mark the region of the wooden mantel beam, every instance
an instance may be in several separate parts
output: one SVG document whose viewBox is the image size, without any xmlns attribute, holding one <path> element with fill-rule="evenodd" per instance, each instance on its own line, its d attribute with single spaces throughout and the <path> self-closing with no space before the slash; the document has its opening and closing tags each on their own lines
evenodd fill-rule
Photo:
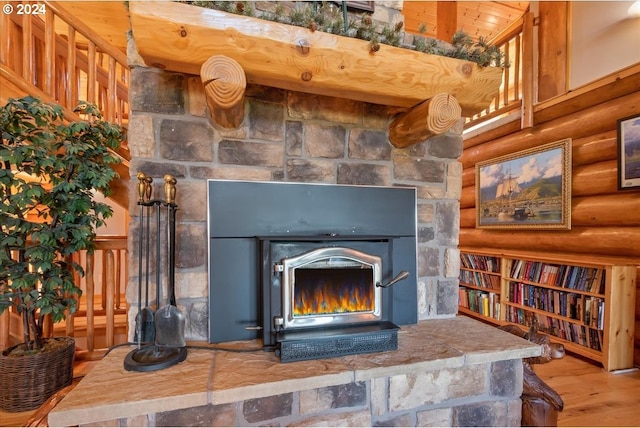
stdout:
<svg viewBox="0 0 640 428">
<path fill-rule="evenodd" d="M 145 2 L 129 2 L 132 33 L 138 50 L 147 65 L 190 74 L 198 75 L 204 62 L 213 55 L 224 55 L 236 61 L 246 73 L 247 82 L 284 89 L 392 106 L 412 107 L 440 93 L 450 94 L 457 99 L 464 117 L 478 113 L 487 107 L 498 93 L 502 72 L 500 68 L 482 67 L 472 62 L 423 53 L 384 45 L 376 52 L 372 52 L 368 42 L 307 29 L 175 2 Z"/>
<path fill-rule="evenodd" d="M 200 73 L 204 87 L 207 104 L 209 108 L 209 112 L 213 120 L 219 125 L 225 128 L 235 128 L 242 124 L 244 116 L 244 98 L 246 86 L 246 80 L 244 72 L 239 64 L 232 59 L 222 55 L 214 55 L 203 64 Z"/>
<path fill-rule="evenodd" d="M 418 105 L 407 112 L 400 115 L 392 121 L 389 127 L 389 140 L 395 147 L 403 148 L 423 142 L 432 136 L 442 134 L 446 132 L 460 120 L 461 116 L 461 109 L 457 101 L 453 96 L 446 94 L 437 94 L 432 98 Z"/>
</svg>

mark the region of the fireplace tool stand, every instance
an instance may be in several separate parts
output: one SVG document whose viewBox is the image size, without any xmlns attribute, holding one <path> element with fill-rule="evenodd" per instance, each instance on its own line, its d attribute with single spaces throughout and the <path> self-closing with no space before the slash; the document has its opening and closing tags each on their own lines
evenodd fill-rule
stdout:
<svg viewBox="0 0 640 428">
<path fill-rule="evenodd" d="M 150 372 L 168 368 L 186 359 L 187 351 L 184 336 L 185 317 L 176 306 L 175 293 L 175 213 L 178 207 L 175 203 L 176 179 L 170 175 L 164 175 L 165 200 L 151 199 L 152 187 L 152 178 L 143 173 L 138 173 L 138 204 L 140 208 L 139 235 L 138 304 L 138 313 L 136 317 L 135 340 L 138 346 L 125 357 L 124 368 L 128 371 Z M 155 213 L 155 242 L 156 312 L 152 312 L 148 299 L 149 292 L 150 238 L 150 210 L 153 206 Z M 165 303 L 162 295 L 161 270 L 162 242 L 161 213 L 166 207 L 166 244 L 165 248 L 167 263 L 166 278 L 168 296 Z M 145 276 L 145 308 L 142 307 L 142 280 Z M 143 240 L 146 240 L 146 250 L 143 251 Z"/>
</svg>

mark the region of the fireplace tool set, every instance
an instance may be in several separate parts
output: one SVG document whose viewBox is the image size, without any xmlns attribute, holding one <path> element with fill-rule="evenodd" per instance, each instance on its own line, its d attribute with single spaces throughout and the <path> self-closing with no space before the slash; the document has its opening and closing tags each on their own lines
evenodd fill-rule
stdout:
<svg viewBox="0 0 640 428">
<path fill-rule="evenodd" d="M 164 175 L 164 186 L 165 200 L 151 199 L 153 178 L 141 172 L 137 176 L 138 204 L 139 208 L 138 275 L 138 312 L 136 316 L 135 335 L 136 348 L 125 357 L 124 366 L 126 370 L 143 372 L 160 370 L 174 365 L 184 360 L 187 354 L 184 336 L 185 316 L 176 306 L 175 287 L 175 214 L 178 207 L 175 203 L 176 187 L 176 179 L 171 175 Z M 161 270 L 163 231 L 161 219 L 162 213 L 166 208 L 165 234 L 165 252 L 167 264 L 166 273 L 167 297 L 163 299 L 163 288 Z M 150 273 L 152 255 L 155 265 L 155 313 L 153 303 L 149 301 Z M 155 230 L 155 252 L 151 253 L 152 231 Z M 143 285 L 144 287 L 144 307 L 142 297 Z"/>
</svg>

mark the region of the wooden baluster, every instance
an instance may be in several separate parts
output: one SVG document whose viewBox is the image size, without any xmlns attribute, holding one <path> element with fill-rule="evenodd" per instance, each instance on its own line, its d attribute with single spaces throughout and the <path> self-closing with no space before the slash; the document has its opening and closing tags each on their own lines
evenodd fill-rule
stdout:
<svg viewBox="0 0 640 428">
<path fill-rule="evenodd" d="M 88 48 L 88 59 L 87 82 L 87 102 L 95 105 L 96 99 L 96 46 L 94 42 L 89 41 Z"/>
<path fill-rule="evenodd" d="M 523 36 L 523 52 L 527 53 L 527 56 L 523 58 L 522 70 L 523 72 L 523 91 L 522 98 L 523 100 L 521 118 L 521 129 L 533 127 L 533 106 L 535 93 L 533 69 L 534 65 L 533 50 L 534 42 L 533 38 L 534 14 L 530 12 L 524 15 Z"/>
<path fill-rule="evenodd" d="M 107 249 L 100 251 L 101 255 L 101 264 L 102 264 L 100 289 L 101 295 L 101 307 L 103 311 L 107 308 L 106 301 L 106 294 L 107 284 L 106 286 L 107 276 L 106 266 L 107 260 Z"/>
<path fill-rule="evenodd" d="M 8 347 L 10 343 L 10 313 L 11 309 L 6 309 L 0 316 L 0 351 L 1 351 Z"/>
<path fill-rule="evenodd" d="M 115 277 L 115 307 L 120 310 L 121 304 L 121 286 L 122 264 L 122 257 L 123 251 L 117 250 L 116 266 Z"/>
<path fill-rule="evenodd" d="M 53 319 L 51 315 L 52 314 L 48 314 L 44 316 L 42 328 L 43 330 L 43 337 L 48 338 L 46 337 L 51 337 L 53 332 Z"/>
<path fill-rule="evenodd" d="M 503 104 L 500 106 L 503 107 L 509 104 L 509 94 L 510 72 L 510 68 L 505 67 L 503 77 L 503 89 L 502 87 L 503 95 Z M 504 59 L 507 64 L 510 62 L 510 43 L 511 42 L 507 41 L 504 46 Z"/>
<path fill-rule="evenodd" d="M 74 337 L 75 333 L 74 323 L 75 313 L 70 313 L 67 310 L 66 319 L 65 330 L 65 334 L 70 337 Z M 73 270 L 73 281 L 76 286 L 80 287 L 81 282 L 81 278 L 77 271 Z M 73 262 L 81 264 L 81 255 L 78 251 L 71 256 Z M 78 306 L 79 308 L 80 302 L 78 298 Z"/>
<path fill-rule="evenodd" d="M 76 60 L 76 51 L 75 47 L 76 41 L 76 33 L 75 28 L 69 25 L 68 28 L 68 38 L 67 61 L 67 65 L 66 82 L 67 86 L 66 97 L 66 107 L 72 109 L 73 109 L 78 101 L 77 90 Z"/>
<path fill-rule="evenodd" d="M 114 345 L 115 333 L 115 322 L 114 299 L 115 289 L 114 291 L 115 282 L 114 278 L 115 264 L 114 255 L 113 251 L 109 249 L 104 251 L 106 256 L 105 259 L 106 263 L 102 266 L 106 274 L 106 341 L 106 345 L 109 349 Z"/>
<path fill-rule="evenodd" d="M 127 114 L 127 98 L 123 98 L 127 96 L 125 93 L 124 97 L 120 96 L 118 97 L 119 101 L 119 119 L 118 123 L 124 127 Z M 120 83 L 126 87 L 128 87 L 129 83 L 129 69 L 121 64 L 119 64 L 121 76 L 120 74 Z"/>
<path fill-rule="evenodd" d="M 11 21 L 9 15 L 1 12 L 0 17 L 0 26 L 3 30 L 3 34 L 5 35 L 0 42 L 2 45 L 0 48 L 0 63 L 7 64 L 11 68 L 15 67 L 15 64 L 10 63 L 10 49 L 12 40 Z"/>
<path fill-rule="evenodd" d="M 520 85 L 521 55 L 521 35 L 517 34 L 514 39 L 516 56 L 514 64 L 514 72 L 513 79 L 514 93 L 513 100 L 518 102 L 521 98 L 520 93 L 521 90 Z"/>
<path fill-rule="evenodd" d="M 111 122 L 115 122 L 116 114 L 115 116 L 116 108 L 116 61 L 113 57 L 109 57 L 108 82 L 108 87 L 107 91 L 108 97 L 106 104 L 107 108 L 107 121 Z"/>
<path fill-rule="evenodd" d="M 94 281 L 93 277 L 94 271 L 94 254 L 87 254 L 85 271 L 86 287 L 86 332 L 87 350 L 90 352 L 94 350 L 95 346 L 95 330 L 94 326 L 95 322 L 94 317 Z"/>
<path fill-rule="evenodd" d="M 99 80 L 97 80 L 97 86 L 98 90 L 97 95 L 97 104 L 100 111 L 104 114 L 106 119 L 107 111 L 106 98 L 106 88 L 104 84 Z M 96 63 L 97 72 L 99 75 L 104 72 L 104 53 L 98 50 L 97 52 Z"/>
<path fill-rule="evenodd" d="M 34 61 L 34 50 L 32 34 L 32 23 L 30 15 L 26 14 L 22 16 L 22 44 L 23 48 L 22 63 L 22 75 L 25 80 L 32 84 L 35 84 L 34 79 L 33 67 Z"/>
<path fill-rule="evenodd" d="M 52 12 L 45 15 L 45 55 L 44 78 L 44 92 L 55 99 L 54 90 L 55 57 L 55 16 Z"/>
</svg>

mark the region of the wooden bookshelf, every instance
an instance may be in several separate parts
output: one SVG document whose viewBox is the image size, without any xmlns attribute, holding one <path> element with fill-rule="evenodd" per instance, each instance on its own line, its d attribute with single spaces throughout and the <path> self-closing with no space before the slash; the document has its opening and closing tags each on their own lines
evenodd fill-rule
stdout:
<svg viewBox="0 0 640 428">
<path fill-rule="evenodd" d="M 501 291 L 501 259 L 492 254 L 469 252 L 464 253 L 460 252 L 461 257 L 459 284 L 459 308 L 460 312 L 497 324 L 502 318 Z"/>
<path fill-rule="evenodd" d="M 535 322 L 539 331 L 549 334 L 554 341 L 562 343 L 567 350 L 601 363 L 607 371 L 633 367 L 633 349 L 635 314 L 636 266 L 628 259 L 562 254 L 544 254 L 528 252 L 510 252 L 467 250 L 461 249 L 460 286 L 460 312 L 494 324 L 514 323 L 527 327 Z M 468 304 L 470 296 L 490 289 L 499 299 L 499 308 L 489 315 L 476 305 Z M 500 279 L 499 290 L 495 289 L 495 275 Z M 495 272 L 496 260 L 500 267 L 500 273 Z"/>
</svg>

